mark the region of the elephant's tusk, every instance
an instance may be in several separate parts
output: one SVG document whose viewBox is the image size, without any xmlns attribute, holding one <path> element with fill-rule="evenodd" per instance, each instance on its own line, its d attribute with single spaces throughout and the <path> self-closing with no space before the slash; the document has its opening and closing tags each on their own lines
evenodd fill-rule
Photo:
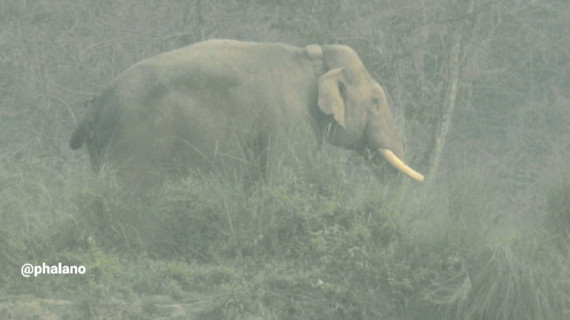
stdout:
<svg viewBox="0 0 570 320">
<path fill-rule="evenodd" d="M 414 170 L 408 166 L 394 154 L 391 150 L 387 149 L 383 149 L 379 148 L 378 150 L 381 155 L 395 168 L 403 173 L 407 175 L 411 178 L 420 182 L 424 181 L 424 176 Z"/>
</svg>

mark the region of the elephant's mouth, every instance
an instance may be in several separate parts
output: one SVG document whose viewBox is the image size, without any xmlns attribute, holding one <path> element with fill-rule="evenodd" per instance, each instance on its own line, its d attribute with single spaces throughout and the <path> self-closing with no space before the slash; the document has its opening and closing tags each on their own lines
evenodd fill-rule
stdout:
<svg viewBox="0 0 570 320">
<path fill-rule="evenodd" d="M 411 178 L 420 182 L 424 181 L 424 176 L 411 168 L 407 165 L 390 150 L 386 149 L 378 148 L 377 151 L 386 161 L 396 169 L 401 172 L 405 174 Z"/>
<path fill-rule="evenodd" d="M 358 146 L 360 147 L 354 149 L 362 156 L 369 161 L 374 162 L 380 161 L 382 159 L 386 161 L 395 169 L 405 174 L 409 177 L 415 180 L 420 182 L 424 181 L 424 176 L 408 166 L 405 162 L 395 155 L 390 149 L 380 148 L 376 148 L 375 151 L 367 147 Z"/>
</svg>

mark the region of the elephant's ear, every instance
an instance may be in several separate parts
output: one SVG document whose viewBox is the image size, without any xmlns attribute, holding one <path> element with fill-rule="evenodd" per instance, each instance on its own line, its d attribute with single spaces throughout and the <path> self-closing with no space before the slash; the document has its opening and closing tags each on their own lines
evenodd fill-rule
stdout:
<svg viewBox="0 0 570 320">
<path fill-rule="evenodd" d="M 321 111 L 328 115 L 333 115 L 336 122 L 345 129 L 345 94 L 346 86 L 343 81 L 343 68 L 337 68 L 329 71 L 320 77 L 318 83 L 318 105 Z"/>
</svg>

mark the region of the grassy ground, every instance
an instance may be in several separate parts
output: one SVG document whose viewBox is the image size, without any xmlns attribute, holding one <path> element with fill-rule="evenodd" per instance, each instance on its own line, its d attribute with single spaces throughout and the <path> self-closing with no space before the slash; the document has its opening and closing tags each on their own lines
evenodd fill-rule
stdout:
<svg viewBox="0 0 570 320">
<path fill-rule="evenodd" d="M 168 182 L 154 192 L 144 195 L 130 193 L 111 175 L 94 176 L 85 166 L 78 165 L 59 176 L 37 163 L 29 163 L 24 170 L 2 170 L 0 175 L 2 224 L 1 252 L 3 269 L 0 314 L 5 318 L 21 319 L 48 318 L 149 319 L 464 319 L 563 319 L 569 313 L 570 285 L 568 226 L 568 183 L 552 190 L 544 222 L 522 225 L 493 209 L 496 191 L 481 172 L 466 173 L 447 189 L 395 180 L 390 186 L 382 185 L 368 175 L 367 169 L 349 162 L 327 159 L 325 154 L 305 167 L 280 167 L 271 180 L 244 188 L 243 181 L 218 174 L 194 175 L 179 181 Z M 83 275 L 43 275 L 27 278 L 19 276 L 19 266 L 25 263 L 84 265 L 88 271 Z"/>
</svg>

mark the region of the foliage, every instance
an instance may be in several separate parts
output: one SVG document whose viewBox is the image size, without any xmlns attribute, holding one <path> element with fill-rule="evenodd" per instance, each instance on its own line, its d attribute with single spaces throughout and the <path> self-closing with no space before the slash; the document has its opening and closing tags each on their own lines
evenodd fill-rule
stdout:
<svg viewBox="0 0 570 320">
<path fill-rule="evenodd" d="M 447 190 L 421 189 L 409 184 L 387 186 L 345 174 L 349 163 L 321 159 L 310 164 L 314 176 L 297 174 L 302 168 L 281 168 L 275 180 L 244 188 L 242 182 L 229 180 L 221 174 L 194 175 L 164 184 L 160 190 L 143 195 L 126 191 L 112 175 L 94 176 L 84 169 L 73 172 L 65 197 L 50 192 L 25 203 L 9 204 L 27 221 L 40 219 L 42 214 L 24 209 L 44 205 L 51 210 L 57 197 L 67 213 L 43 212 L 51 215 L 50 224 L 6 235 L 2 253 L 13 257 L 7 269 L 16 271 L 22 258 L 35 262 L 82 264 L 89 268 L 80 281 L 73 277 L 3 278 L 5 293 L 32 293 L 40 297 L 48 295 L 53 299 L 70 299 L 75 302 L 63 312 L 54 306 L 49 309 L 62 314 L 81 314 L 87 317 L 126 314 L 136 317 L 152 317 L 164 313 L 204 319 L 266 318 L 271 319 L 374 319 L 386 317 L 408 319 L 460 318 L 465 319 L 561 319 L 567 315 L 570 296 L 568 241 L 563 226 L 565 206 L 558 205 L 565 187 L 551 191 L 551 204 L 545 227 L 558 228 L 558 237 L 536 224 L 513 228 L 513 218 L 497 211 L 496 191 L 484 172 L 465 173 Z M 11 183 L 15 190 L 25 188 L 28 181 L 45 179 L 45 171 L 29 170 L 29 178 Z M 2 204 L 18 198 L 4 191 Z M 4 180 L 14 179 L 14 174 L 3 173 Z M 15 226 L 19 221 L 12 216 L 8 226 Z M 10 307 L 3 305 L 3 312 L 12 312 Z M 52 289 L 60 288 L 54 297 Z"/>
<path fill-rule="evenodd" d="M 5 0 L 0 9 L 0 262 L 0 318 L 212 319 L 570 319 L 568 176 L 568 75 L 567 7 L 561 0 L 476 2 L 473 15 L 465 15 L 463 6 L 455 1 L 241 1 L 29 1 Z M 377 180 L 367 167 L 329 147 L 314 157 L 306 156 L 306 146 L 295 147 L 266 182 L 249 183 L 238 176 L 196 173 L 141 195 L 125 189 L 112 172 L 92 175 L 85 152 L 71 153 L 66 142 L 83 111 L 81 102 L 92 98 L 116 75 L 140 59 L 207 38 L 231 38 L 256 41 L 280 41 L 301 46 L 312 43 L 343 43 L 356 49 L 370 72 L 383 85 L 407 143 L 408 162 L 421 169 L 427 167 L 433 130 L 438 121 L 448 79 L 446 73 L 451 36 L 458 23 L 467 24 L 461 58 L 458 102 L 440 176 L 420 186 L 393 179 Z M 51 276 L 22 278 L 17 270 L 25 263 L 85 264 L 88 273 L 77 277 Z"/>
</svg>

